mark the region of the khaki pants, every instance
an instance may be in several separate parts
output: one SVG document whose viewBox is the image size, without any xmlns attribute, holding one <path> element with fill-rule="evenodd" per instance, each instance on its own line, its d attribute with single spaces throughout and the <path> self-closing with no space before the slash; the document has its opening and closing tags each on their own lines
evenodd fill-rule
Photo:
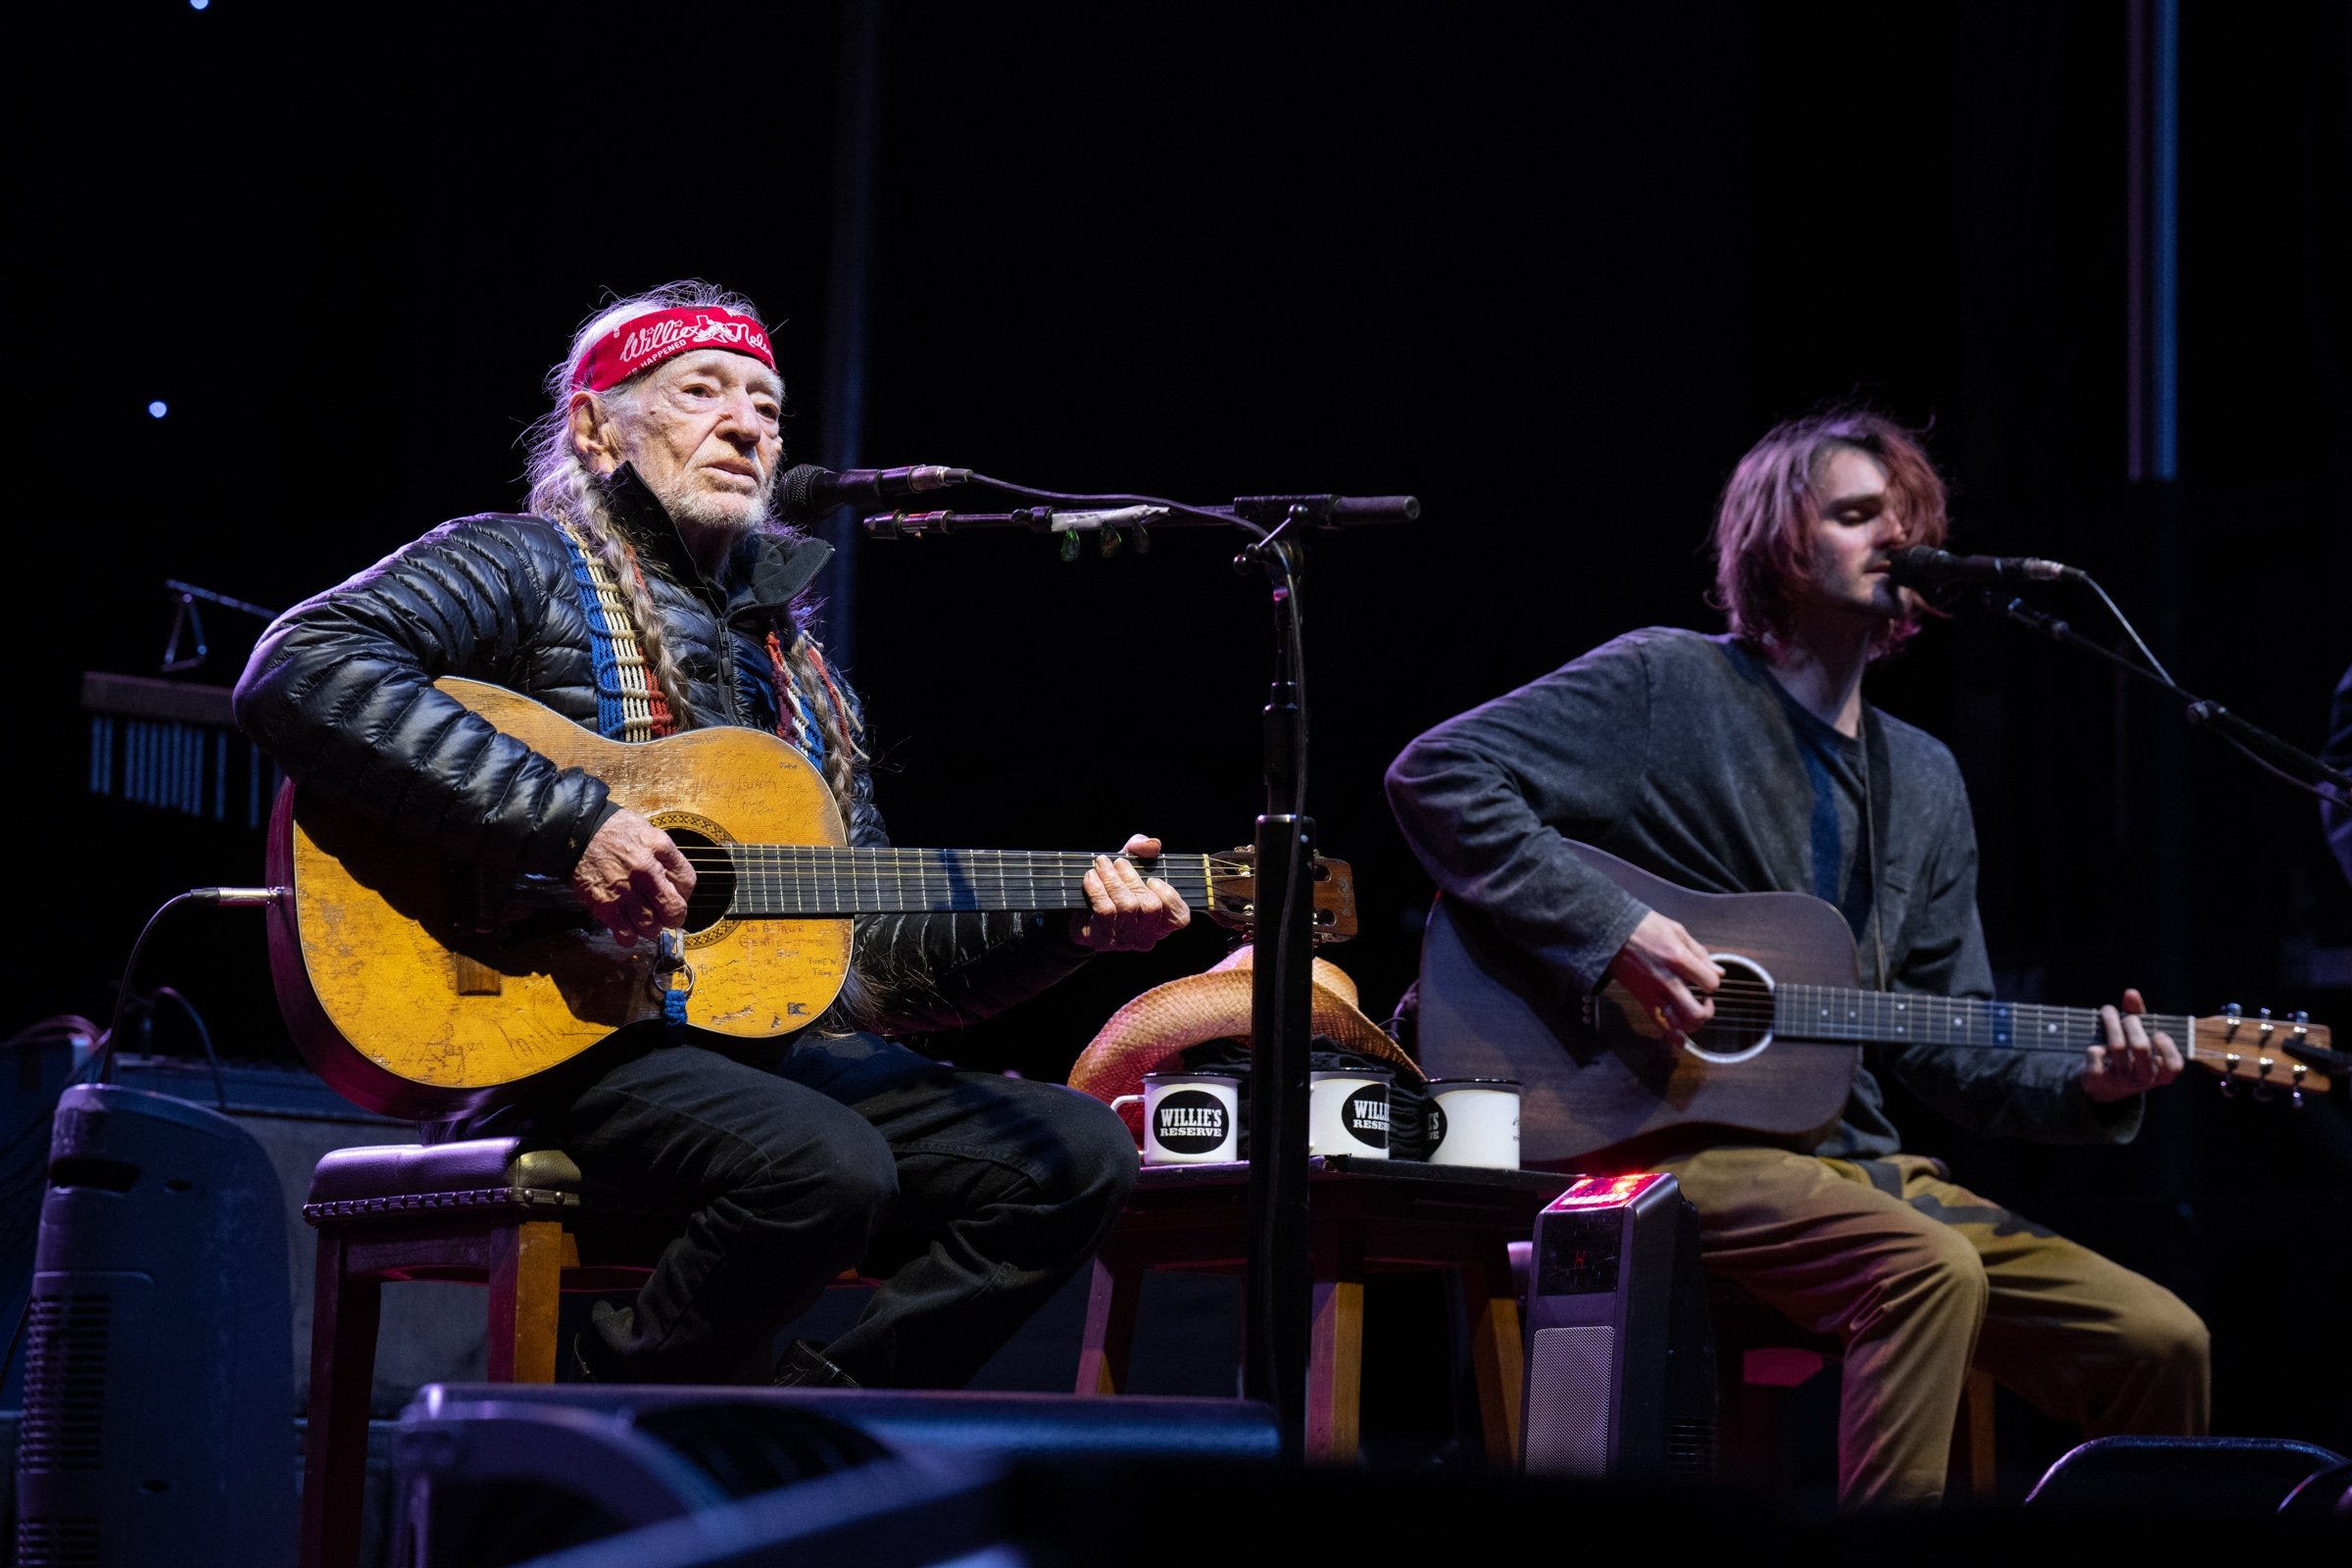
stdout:
<svg viewBox="0 0 2352 1568">
<path fill-rule="evenodd" d="M 1844 1345 L 1838 1447 L 1839 1498 L 1845 1508 L 1934 1505 L 1941 1499 L 1958 1404 L 1972 1363 L 2053 1417 L 2080 1424 L 2085 1438 L 2124 1434 L 2201 1436 L 2209 1421 L 2209 1339 L 2202 1321 L 2168 1291 L 1948 1181 L 1936 1161 L 1911 1154 L 1855 1162 L 1758 1148 L 1722 1148 L 1666 1162 L 1699 1214 L 1703 1264 L 1812 1332 L 1836 1335 Z"/>
</svg>

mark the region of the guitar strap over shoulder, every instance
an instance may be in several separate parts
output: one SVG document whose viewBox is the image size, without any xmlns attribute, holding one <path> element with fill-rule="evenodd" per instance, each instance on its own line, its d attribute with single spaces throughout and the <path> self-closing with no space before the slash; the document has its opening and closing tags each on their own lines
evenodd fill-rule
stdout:
<svg viewBox="0 0 2352 1568">
<path fill-rule="evenodd" d="M 1884 729 L 1872 709 L 1864 705 L 1862 723 L 1865 754 L 1862 808 L 1863 853 L 1858 858 L 1868 879 L 1870 924 L 1875 972 L 1875 989 L 1885 991 L 1891 985 L 1881 913 L 1882 862 L 1883 850 L 1879 824 L 1882 814 L 1890 808 L 1892 798 L 1891 770 Z"/>
<path fill-rule="evenodd" d="M 598 730 L 606 739 L 629 742 L 644 742 L 674 731 L 666 704 L 651 677 L 634 621 L 622 592 L 581 531 L 568 520 L 555 519 L 555 525 L 571 557 L 572 570 L 591 643 L 591 659 L 598 698 Z"/>
<path fill-rule="evenodd" d="M 591 645 L 591 660 L 598 699 L 598 732 L 608 739 L 637 743 L 675 733 L 676 722 L 645 658 L 640 634 L 628 601 L 584 534 L 572 521 L 552 519 L 570 556 L 572 572 Z M 777 733 L 822 771 L 826 763 L 827 731 L 814 712 L 778 636 L 772 630 L 765 639 L 778 708 Z M 857 744 L 858 720 L 837 686 L 817 645 L 803 632 L 795 648 L 812 667 L 831 708 L 839 717 L 838 732 L 848 750 L 862 758 Z"/>
</svg>

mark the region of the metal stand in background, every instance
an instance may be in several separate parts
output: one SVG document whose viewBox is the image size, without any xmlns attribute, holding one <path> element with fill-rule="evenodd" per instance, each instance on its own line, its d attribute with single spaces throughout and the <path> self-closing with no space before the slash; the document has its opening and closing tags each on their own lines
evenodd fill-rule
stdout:
<svg viewBox="0 0 2352 1568">
<path fill-rule="evenodd" d="M 1306 1164 L 1308 1152 L 1307 1093 L 1311 1036 L 1313 820 L 1302 814 L 1307 740 L 1298 598 L 1301 546 L 1278 529 L 1237 556 L 1237 568 L 1262 567 L 1270 580 L 1275 631 L 1275 670 L 1262 724 L 1266 812 L 1257 818 L 1254 842 L 1256 885 L 1252 980 L 1249 1270 L 1246 1282 L 1244 1395 L 1273 1406 L 1284 1459 L 1304 1456 L 1311 1318 Z"/>
<path fill-rule="evenodd" d="M 159 667 L 162 673 L 179 673 L 202 665 L 209 653 L 198 602 L 204 602 L 240 612 L 266 622 L 274 620 L 278 612 L 175 579 L 166 579 L 165 588 L 174 596 L 174 618 Z M 193 650 L 183 655 L 180 650 L 184 634 Z"/>
<path fill-rule="evenodd" d="M 2060 644 L 2087 651 L 2119 669 L 2163 690 L 2184 704 L 2184 715 L 2190 724 L 2215 731 L 2260 766 L 2295 787 L 2316 791 L 2320 785 L 2331 785 L 2338 791 L 2352 790 L 2352 778 L 2316 757 L 2254 724 L 2216 702 L 2196 696 L 2172 680 L 2168 674 L 2123 658 L 2113 650 L 2077 632 L 2067 621 L 2034 609 L 1997 590 L 1985 590 L 1981 597 L 1984 607 Z"/>
</svg>

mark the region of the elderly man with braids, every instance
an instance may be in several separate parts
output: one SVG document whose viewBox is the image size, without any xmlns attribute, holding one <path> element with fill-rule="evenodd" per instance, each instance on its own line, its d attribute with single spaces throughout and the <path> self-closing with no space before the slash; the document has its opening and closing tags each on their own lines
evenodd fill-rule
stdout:
<svg viewBox="0 0 2352 1568">
<path fill-rule="evenodd" d="M 859 847 L 888 842 L 873 803 L 858 701 L 807 631 L 807 589 L 830 550 L 769 516 L 783 393 L 765 332 L 747 300 L 689 282 L 621 302 L 591 319 L 549 379 L 554 408 L 537 427 L 527 514 L 486 514 L 453 520 L 283 617 L 264 636 L 236 692 L 239 720 L 303 788 L 466 861 L 567 878 L 585 907 L 624 945 L 681 923 L 695 873 L 668 837 L 578 769 L 564 769 L 474 716 L 431 684 L 452 674 L 507 686 L 624 742 L 712 723 L 772 729 L 822 771 Z M 1107 1107 L 1072 1090 L 946 1067 L 886 1037 L 985 1018 L 1066 975 L 1096 950 L 1142 950 L 1188 923 L 1182 897 L 1126 859 L 1157 855 L 1157 842 L 1138 836 L 1085 876 L 1090 911 L 1076 917 L 971 913 L 869 917 L 858 922 L 853 978 L 830 1015 L 790 1038 L 752 1045 L 654 1023 L 630 1027 L 501 1117 L 567 1150 L 593 1183 L 671 1203 L 684 1222 L 633 1304 L 601 1303 L 573 1347 L 580 1373 L 603 1380 L 961 1385 L 1090 1254 L 1135 1180 L 1134 1144 Z M 776 1365 L 778 1332 L 852 1265 L 882 1279 L 858 1323 L 827 1348 L 797 1342 Z"/>
</svg>

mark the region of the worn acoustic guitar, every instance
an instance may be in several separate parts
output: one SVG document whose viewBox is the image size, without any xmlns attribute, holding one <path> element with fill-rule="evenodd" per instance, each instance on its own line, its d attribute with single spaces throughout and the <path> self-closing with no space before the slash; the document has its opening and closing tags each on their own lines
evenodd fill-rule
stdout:
<svg viewBox="0 0 2352 1568">
<path fill-rule="evenodd" d="M 584 912 L 563 879 L 492 873 L 439 859 L 415 844 L 281 790 L 269 838 L 270 880 L 292 891 L 271 907 L 272 980 L 297 1047 L 325 1081 L 355 1102 L 389 1115 L 435 1116 L 493 1104 L 632 1022 L 662 1015 L 669 991 L 684 985 L 689 1023 L 745 1040 L 793 1032 L 821 1015 L 844 984 L 851 958 L 853 915 L 956 910 L 1082 910 L 1093 853 L 847 848 L 841 814 L 822 779 L 789 744 L 757 730 L 715 726 L 638 745 L 608 741 L 528 698 L 476 682 L 443 678 L 437 687 L 551 760 L 603 778 L 614 799 L 668 832 L 699 877 L 682 931 L 624 948 Z M 1138 868 L 1168 880 L 1193 907 L 1225 925 L 1248 928 L 1255 884 L 1250 851 L 1162 858 Z M 1340 940 L 1356 930 L 1351 874 L 1345 862 L 1317 858 L 1310 872 L 1317 940 Z"/>
<path fill-rule="evenodd" d="M 2075 1055 L 2104 1039 L 2097 1010 L 1860 990 L 1857 949 L 1843 916 L 1826 902 L 1801 894 L 1710 895 L 1678 887 L 1588 845 L 1571 844 L 1584 858 L 1636 898 L 1684 924 L 1725 971 L 1713 1020 L 1688 1040 L 1675 1040 L 1613 980 L 1591 996 L 1573 996 L 1470 913 L 1440 901 L 1424 935 L 1416 1028 L 1420 1059 L 1432 1078 L 1499 1077 L 1522 1081 L 1522 1155 L 1531 1165 L 1585 1160 L 1605 1152 L 1638 1158 L 1734 1134 L 1783 1141 L 1807 1139 L 1834 1124 L 1845 1103 L 1856 1056 L 1868 1043 L 2059 1051 Z M 2303 1094 L 2328 1090 L 2328 1031 L 2299 1013 L 2278 1021 L 2232 1009 L 2210 1017 L 2148 1015 L 2148 1028 L 2169 1033 L 2187 1058 L 2226 1077 Z"/>
</svg>

